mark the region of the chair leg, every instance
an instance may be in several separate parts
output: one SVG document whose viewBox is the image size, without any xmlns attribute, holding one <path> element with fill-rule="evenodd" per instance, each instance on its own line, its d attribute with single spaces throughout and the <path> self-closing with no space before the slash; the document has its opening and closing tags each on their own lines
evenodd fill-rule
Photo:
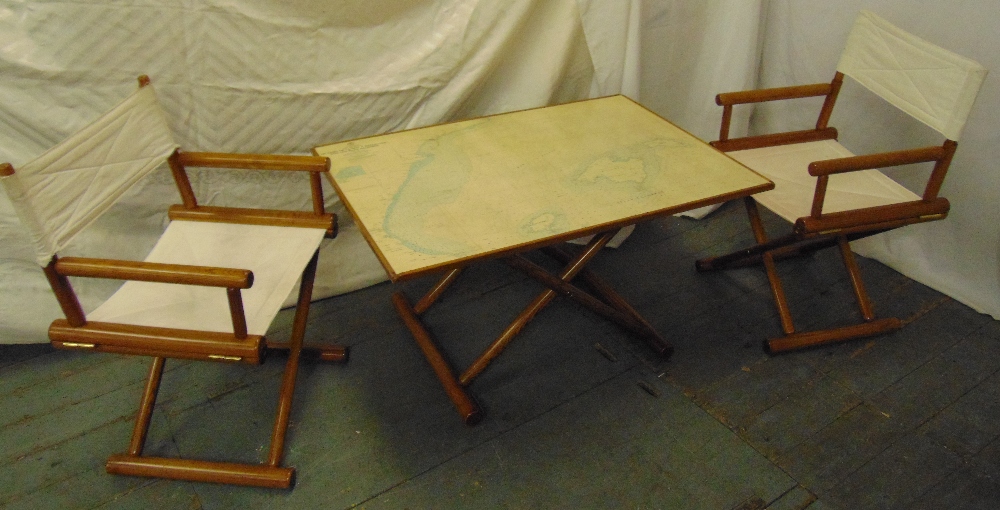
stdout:
<svg viewBox="0 0 1000 510">
<path fill-rule="evenodd" d="M 774 300 L 780 319 L 783 332 L 787 335 L 794 333 L 795 329 L 784 291 L 774 261 L 772 252 L 763 252 L 762 259 L 772 292 L 772 296 Z M 755 239 L 758 244 L 764 244 L 768 242 L 766 232 L 755 200 L 751 197 L 746 197 L 744 202 Z"/>
<path fill-rule="evenodd" d="M 851 339 L 876 335 L 901 328 L 902 324 L 898 318 L 888 318 L 876 320 L 871 301 L 865 288 L 861 274 L 848 240 L 845 236 L 838 236 L 837 243 L 846 269 L 862 316 L 865 322 L 855 325 L 806 333 L 793 334 L 780 338 L 772 339 L 767 342 L 766 347 L 769 352 L 774 353 L 839 342 Z"/>
<path fill-rule="evenodd" d="M 272 433 L 268 461 L 264 464 L 246 464 L 144 456 L 142 452 L 163 370 L 164 358 L 155 358 L 143 395 L 128 453 L 112 456 L 108 461 L 106 467 L 108 473 L 115 474 L 274 488 L 290 488 L 294 483 L 295 468 L 281 466 L 298 368 L 300 359 L 318 258 L 318 250 L 303 271 L 291 338 L 287 345 L 289 355 L 282 379 L 278 407 Z M 346 359 L 346 349 L 335 346 L 324 348 L 333 359 Z"/>
<path fill-rule="evenodd" d="M 271 444 L 268 461 L 269 466 L 278 467 L 282 462 L 285 441 L 298 368 L 309 310 L 318 257 L 318 249 L 303 271 L 290 341 L 290 348 L 285 370 L 283 374 L 277 414 L 272 435 Z"/>
<path fill-rule="evenodd" d="M 131 443 L 128 451 L 129 455 L 137 456 L 142 454 L 161 380 L 165 364 L 165 358 L 159 357 L 154 358 L 140 404 L 139 410 L 134 427 Z"/>
<path fill-rule="evenodd" d="M 858 265 L 849 244 L 844 236 L 839 236 L 837 240 L 840 251 L 845 267 L 849 274 L 851 283 L 861 312 L 866 322 L 870 322 L 875 318 L 871 303 L 863 282 Z"/>
<path fill-rule="evenodd" d="M 203 461 L 186 459 L 143 456 L 143 451 L 166 359 L 157 356 L 153 361 L 140 404 L 128 452 L 110 456 L 106 464 L 106 471 L 110 474 L 160 478 L 276 488 L 287 488 L 293 483 L 294 469 L 268 466 Z"/>
<path fill-rule="evenodd" d="M 826 236 L 802 238 L 794 234 L 768 241 L 756 202 L 752 197 L 745 197 L 744 202 L 757 245 L 722 256 L 702 259 L 696 262 L 696 270 L 703 271 L 745 266 L 761 263 L 765 268 L 772 294 L 781 322 L 783 336 L 765 341 L 764 349 L 771 354 L 880 334 L 901 328 L 902 324 L 898 318 L 889 318 L 876 320 L 872 305 L 866 290 L 855 258 L 849 244 L 851 240 L 868 236 L 879 232 L 864 232 L 836 237 Z M 864 323 L 809 332 L 796 333 L 786 297 L 776 269 L 776 260 L 807 254 L 838 244 Z"/>
</svg>

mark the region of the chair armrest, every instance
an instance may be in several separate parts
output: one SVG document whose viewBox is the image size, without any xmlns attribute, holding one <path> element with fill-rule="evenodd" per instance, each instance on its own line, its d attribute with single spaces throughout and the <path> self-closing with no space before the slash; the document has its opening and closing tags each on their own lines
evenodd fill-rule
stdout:
<svg viewBox="0 0 1000 510">
<path fill-rule="evenodd" d="M 182 152 L 178 151 L 178 160 L 184 167 L 217 168 L 255 170 L 290 171 L 325 172 L 329 170 L 329 160 L 323 157 L 313 156 L 227 153 L 193 152 Z"/>
<path fill-rule="evenodd" d="M 253 283 L 253 274 L 250 270 L 201 266 L 104 259 L 73 257 L 66 257 L 58 260 L 55 265 L 55 269 L 58 274 L 65 276 L 90 277 L 178 284 L 245 289 L 250 288 Z"/>
<path fill-rule="evenodd" d="M 825 96 L 831 93 L 833 86 L 829 83 L 802 85 L 776 88 L 760 89 L 723 93 L 716 95 L 716 104 L 722 106 L 729 106 L 737 104 L 745 104 L 810 97 Z"/>
<path fill-rule="evenodd" d="M 837 72 L 830 83 L 813 84 L 723 93 L 716 96 L 716 103 L 723 107 L 723 112 L 719 140 L 711 145 L 723 151 L 731 151 L 828 139 L 835 139 L 837 135 L 836 131 L 827 125 L 843 81 L 843 73 Z M 790 132 L 729 140 L 729 133 L 734 104 L 756 103 L 822 96 L 826 96 L 814 130 Z"/>
<path fill-rule="evenodd" d="M 874 169 L 889 166 L 896 166 L 941 160 L 946 154 L 945 148 L 940 146 L 927 147 L 891 152 L 863 155 L 812 162 L 808 167 L 809 174 L 813 176 L 821 176 L 856 171 Z"/>
<path fill-rule="evenodd" d="M 186 167 L 218 168 L 247 170 L 302 171 L 309 173 L 309 181 L 312 197 L 313 213 L 319 217 L 325 214 L 321 175 L 329 172 L 330 162 L 328 158 L 316 156 L 216 153 L 201 152 L 186 152 L 176 151 L 168 160 L 174 178 L 186 209 L 198 209 L 198 203 L 187 175 Z M 331 238 L 335 233 L 335 229 L 328 229 Z"/>
<path fill-rule="evenodd" d="M 817 180 L 811 212 L 811 218 L 820 218 L 830 175 L 842 173 L 933 161 L 937 163 L 925 189 L 923 199 L 926 203 L 937 198 L 937 193 L 943 181 L 945 173 L 956 148 L 955 142 L 946 141 L 944 145 L 898 151 L 816 161 L 809 164 L 808 171 L 811 176 L 816 176 Z"/>
<path fill-rule="evenodd" d="M 728 152 L 775 146 L 826 140 L 834 140 L 838 138 L 838 132 L 836 128 L 829 127 L 822 129 L 815 129 L 760 135 L 718 140 L 710 142 L 710 145 L 723 152 Z"/>
</svg>

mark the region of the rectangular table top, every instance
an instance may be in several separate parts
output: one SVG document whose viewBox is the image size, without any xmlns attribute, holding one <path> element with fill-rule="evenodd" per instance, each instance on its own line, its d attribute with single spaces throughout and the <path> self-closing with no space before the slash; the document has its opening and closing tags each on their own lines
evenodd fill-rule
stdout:
<svg viewBox="0 0 1000 510">
<path fill-rule="evenodd" d="M 612 96 L 397 132 L 316 147 L 313 153 L 330 158 L 333 185 L 393 281 L 462 265 L 480 259 L 505 255 L 628 225 L 657 215 L 671 214 L 772 189 L 772 182 L 624 96 Z"/>
</svg>

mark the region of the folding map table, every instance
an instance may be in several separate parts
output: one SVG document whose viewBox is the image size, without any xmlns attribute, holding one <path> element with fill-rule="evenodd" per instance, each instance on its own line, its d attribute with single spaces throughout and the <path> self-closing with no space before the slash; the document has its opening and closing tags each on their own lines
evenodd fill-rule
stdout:
<svg viewBox="0 0 1000 510">
<path fill-rule="evenodd" d="M 467 425 L 481 420 L 481 410 L 465 389 L 543 307 L 557 295 L 565 295 L 647 341 L 659 353 L 668 357 L 673 349 L 617 292 L 585 266 L 621 228 L 653 217 L 672 214 L 772 189 L 773 183 L 624 96 L 613 96 L 392 133 L 317 147 L 313 153 L 330 158 L 332 183 L 393 282 L 439 272 L 444 276 L 413 306 L 400 291 L 393 295 L 394 305 Z M 498 257 L 548 287 L 492 342 L 474 363 L 457 377 L 420 318 L 455 280 L 462 268 L 472 263 Z M 565 265 L 561 272 L 553 274 L 519 254 L 538 248 Z M 589 243 L 575 254 L 558 245 L 563 242 L 593 234 Z M 583 280 L 593 293 L 585 292 L 570 281 Z"/>
</svg>

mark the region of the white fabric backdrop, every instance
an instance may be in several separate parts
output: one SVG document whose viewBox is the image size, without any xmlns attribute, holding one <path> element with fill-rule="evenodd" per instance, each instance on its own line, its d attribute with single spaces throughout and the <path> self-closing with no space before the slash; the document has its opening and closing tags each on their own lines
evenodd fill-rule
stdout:
<svg viewBox="0 0 1000 510">
<path fill-rule="evenodd" d="M 377 0 L 330 2 L 307 0 L 275 3 L 268 0 L 85 0 L 77 2 L 0 2 L 0 160 L 19 165 L 34 158 L 133 91 L 137 74 L 149 73 L 167 111 L 176 139 L 188 150 L 307 153 L 314 145 L 469 117 L 637 90 L 637 65 L 626 73 L 625 62 L 638 56 L 638 0 Z M 0 343 L 45 342 L 47 325 L 61 314 L 39 268 L 31 259 L 27 235 L 21 228 L 6 197 L 1 196 L 0 213 Z M 141 258 L 163 230 L 165 206 L 178 201 L 167 171 L 163 169 L 75 242 L 66 254 Z M 385 274 L 329 187 L 328 205 L 341 217 L 341 235 L 323 246 L 315 296 L 329 296 L 384 280 Z M 203 204 L 257 203 L 286 208 L 309 208 L 308 186 L 291 176 L 233 172 L 207 174 L 196 182 L 196 193 Z M 120 282 L 74 280 L 85 310 L 94 309 Z"/>
<path fill-rule="evenodd" d="M 478 115 L 624 92 L 706 141 L 716 137 L 721 109 L 714 104 L 715 93 L 728 90 L 829 81 L 855 14 L 865 7 L 907 30 L 997 70 L 1000 63 L 994 26 L 1000 5 L 990 0 L 944 3 L 897 0 L 629 0 L 373 0 L 330 3 L 313 0 L 275 3 L 264 0 L 135 0 L 63 2 L 7 1 L 0 4 L 0 160 L 18 165 L 34 157 L 132 91 L 136 74 L 150 74 L 166 106 L 178 141 L 189 149 L 302 153 L 329 142 Z M 998 187 L 992 164 L 998 157 L 997 71 L 987 80 L 966 130 L 942 194 L 954 204 L 948 220 L 901 230 L 863 247 L 863 251 L 985 313 L 1000 317 L 998 259 L 1000 232 L 988 221 L 996 215 Z M 0 343 L 44 342 L 46 325 L 60 313 L 6 198 L 0 195 Z M 99 254 L 113 245 L 121 256 L 140 258 L 164 226 L 162 210 L 177 199 L 168 175 L 163 172 L 79 242 L 74 253 Z M 341 217 L 342 234 L 323 248 L 317 296 L 329 296 L 383 280 L 384 273 L 333 196 L 327 202 Z M 843 143 L 858 152 L 898 146 L 903 138 L 876 136 L 906 120 L 870 101 L 850 106 L 851 89 L 846 88 L 832 124 L 841 128 Z M 309 195 L 263 174 L 224 174 L 208 177 L 206 185 L 226 192 L 202 195 L 202 203 L 229 203 L 263 196 L 277 206 L 305 206 Z M 733 133 L 767 131 L 812 123 L 814 105 L 799 104 L 736 111 Z M 84 308 L 94 308 L 117 284 L 84 284 Z M 939 139 L 906 126 L 904 131 L 938 144 Z"/>
</svg>

